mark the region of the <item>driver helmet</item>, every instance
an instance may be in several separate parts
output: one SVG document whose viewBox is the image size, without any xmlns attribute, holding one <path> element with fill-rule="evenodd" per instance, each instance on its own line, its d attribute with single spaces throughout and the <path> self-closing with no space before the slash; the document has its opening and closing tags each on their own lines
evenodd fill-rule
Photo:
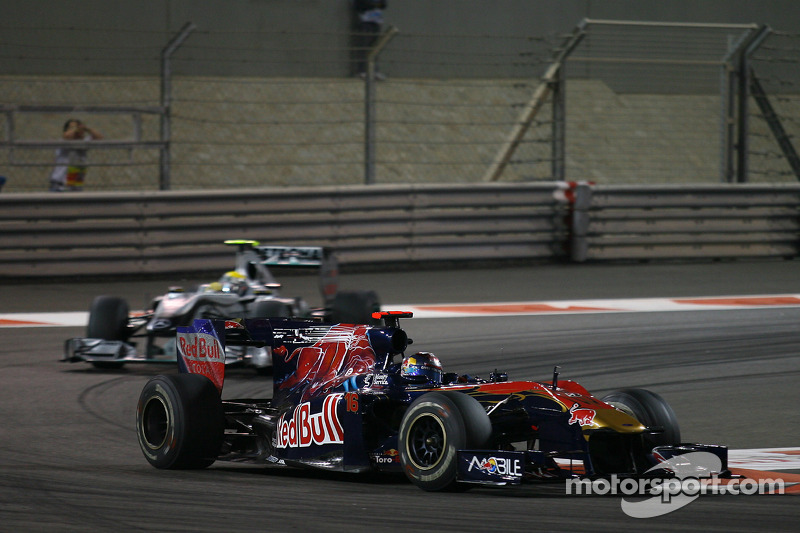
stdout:
<svg viewBox="0 0 800 533">
<path fill-rule="evenodd" d="M 441 363 L 435 355 L 429 352 L 418 352 L 412 355 L 404 357 L 401 368 L 401 376 L 405 377 L 418 376 L 424 376 L 430 381 L 437 385 L 441 385 L 443 372 Z"/>
<path fill-rule="evenodd" d="M 211 283 L 210 283 L 204 287 L 204 292 L 212 293 L 213 292 L 222 292 L 223 288 L 223 287 L 222 283 L 218 282 L 213 282 Z"/>
<path fill-rule="evenodd" d="M 219 282 L 222 286 L 222 292 L 231 293 L 242 295 L 247 289 L 247 283 L 246 276 L 236 271 L 228 271 L 220 278 Z"/>
</svg>

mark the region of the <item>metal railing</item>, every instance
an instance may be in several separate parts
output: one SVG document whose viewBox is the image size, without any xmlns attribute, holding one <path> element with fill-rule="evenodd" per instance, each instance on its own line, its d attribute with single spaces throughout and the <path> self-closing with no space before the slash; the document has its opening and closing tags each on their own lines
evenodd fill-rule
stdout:
<svg viewBox="0 0 800 533">
<path fill-rule="evenodd" d="M 723 185 L 686 187 L 596 186 L 575 183 L 553 182 L 537 184 L 384 185 L 263 190 L 125 193 L 25 194 L 0 196 L 0 277 L 28 277 L 130 275 L 217 271 L 230 267 L 230 250 L 221 243 L 230 238 L 246 238 L 274 244 L 329 246 L 335 250 L 342 264 L 389 268 L 413 264 L 524 261 L 599 261 L 773 257 L 794 258 L 800 256 L 800 186 Z"/>
<path fill-rule="evenodd" d="M 583 184 L 577 186 L 575 192 L 571 245 L 571 260 L 578 262 L 599 260 L 708 259 L 755 257 L 778 257 L 793 258 L 800 255 L 800 185 L 779 185 L 659 186 L 645 187 L 623 186 L 594 186 Z"/>
<path fill-rule="evenodd" d="M 270 244 L 321 245 L 335 249 L 342 265 L 382 265 L 480 260 L 547 259 L 563 256 L 568 204 L 559 198 L 557 184 L 483 184 L 477 185 L 386 185 L 268 190 L 125 193 L 26 194 L 0 196 L 0 276 L 16 277 L 124 275 L 219 270 L 230 266 L 230 250 L 221 243 L 228 238 L 247 238 Z"/>
</svg>

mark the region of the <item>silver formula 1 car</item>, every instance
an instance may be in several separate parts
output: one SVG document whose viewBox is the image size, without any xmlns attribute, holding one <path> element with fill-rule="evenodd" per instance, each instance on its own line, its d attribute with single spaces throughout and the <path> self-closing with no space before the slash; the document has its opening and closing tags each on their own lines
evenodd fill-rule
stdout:
<svg viewBox="0 0 800 533">
<path fill-rule="evenodd" d="M 196 319 L 224 319 L 228 317 L 260 318 L 271 317 L 314 318 L 329 321 L 362 324 L 370 323 L 372 313 L 380 309 L 379 299 L 374 291 L 338 291 L 338 269 L 334 254 L 328 249 L 320 247 L 269 246 L 250 240 L 230 240 L 224 242 L 236 248 L 235 269 L 225 273 L 216 281 L 187 290 L 182 287 L 173 287 L 165 294 L 154 299 L 147 310 L 141 313 L 131 312 L 127 301 L 116 296 L 104 295 L 95 298 L 90 308 L 86 337 L 67 339 L 62 362 L 88 362 L 98 368 L 118 368 L 129 362 L 150 363 L 176 363 L 175 335 L 177 327 L 191 324 Z M 278 267 L 319 268 L 319 281 L 324 307 L 313 308 L 301 297 L 283 297 L 280 292 L 280 285 L 269 270 L 271 266 Z M 243 364 L 255 367 L 258 371 L 269 371 L 273 365 L 270 353 L 260 347 L 232 346 L 225 352 L 226 364 Z"/>
</svg>

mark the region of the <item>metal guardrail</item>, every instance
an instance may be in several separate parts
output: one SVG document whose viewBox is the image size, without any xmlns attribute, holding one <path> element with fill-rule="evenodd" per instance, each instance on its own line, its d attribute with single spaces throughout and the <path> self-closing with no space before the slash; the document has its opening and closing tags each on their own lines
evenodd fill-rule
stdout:
<svg viewBox="0 0 800 533">
<path fill-rule="evenodd" d="M 726 185 L 659 187 L 577 185 L 575 193 L 571 255 L 573 261 L 614 260 L 745 258 L 750 257 L 797 257 L 800 253 L 800 185 L 782 186 Z"/>
<path fill-rule="evenodd" d="M 224 239 L 243 238 L 274 244 L 331 246 L 336 251 L 341 265 L 379 264 L 439 261 L 552 258 L 564 254 L 568 203 L 558 199 L 562 184 L 392 185 L 184 192 L 25 194 L 0 196 L 0 277 L 18 277 L 122 275 L 220 270 L 231 266 L 231 251 L 221 243 Z"/>
<path fill-rule="evenodd" d="M 800 256 L 800 185 L 774 186 L 734 185 L 681 186 L 593 186 L 585 184 L 554 182 L 533 184 L 507 183 L 456 185 L 387 185 L 218 191 L 164 191 L 140 193 L 81 193 L 0 195 L 0 278 L 159 274 L 224 270 L 231 266 L 231 251 L 221 243 L 228 238 L 244 238 L 275 244 L 331 246 L 343 265 L 386 265 L 450 261 L 526 259 L 549 260 L 568 258 L 575 262 L 614 260 L 692 259 Z"/>
</svg>

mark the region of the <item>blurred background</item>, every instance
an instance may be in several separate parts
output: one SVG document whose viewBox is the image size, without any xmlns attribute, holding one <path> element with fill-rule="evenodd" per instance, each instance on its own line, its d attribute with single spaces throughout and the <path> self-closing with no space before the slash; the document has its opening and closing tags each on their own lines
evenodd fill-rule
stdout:
<svg viewBox="0 0 800 533">
<path fill-rule="evenodd" d="M 136 2 L 89 0 L 78 3 L 44 0 L 6 3 L 0 29 L 0 174 L 7 179 L 3 193 L 45 191 L 65 120 L 76 117 L 103 133 L 104 139 L 91 145 L 86 191 L 129 191 L 405 183 L 536 182 L 586 180 L 600 184 L 797 183 L 796 150 L 800 121 L 800 4 L 791 0 L 693 2 L 481 0 L 406 2 L 388 0 L 377 37 L 358 25 L 351 0 L 145 0 Z M 364 55 L 374 52 L 374 77 L 365 72 Z M 542 80 L 560 58 L 561 70 L 543 86 Z"/>
</svg>

